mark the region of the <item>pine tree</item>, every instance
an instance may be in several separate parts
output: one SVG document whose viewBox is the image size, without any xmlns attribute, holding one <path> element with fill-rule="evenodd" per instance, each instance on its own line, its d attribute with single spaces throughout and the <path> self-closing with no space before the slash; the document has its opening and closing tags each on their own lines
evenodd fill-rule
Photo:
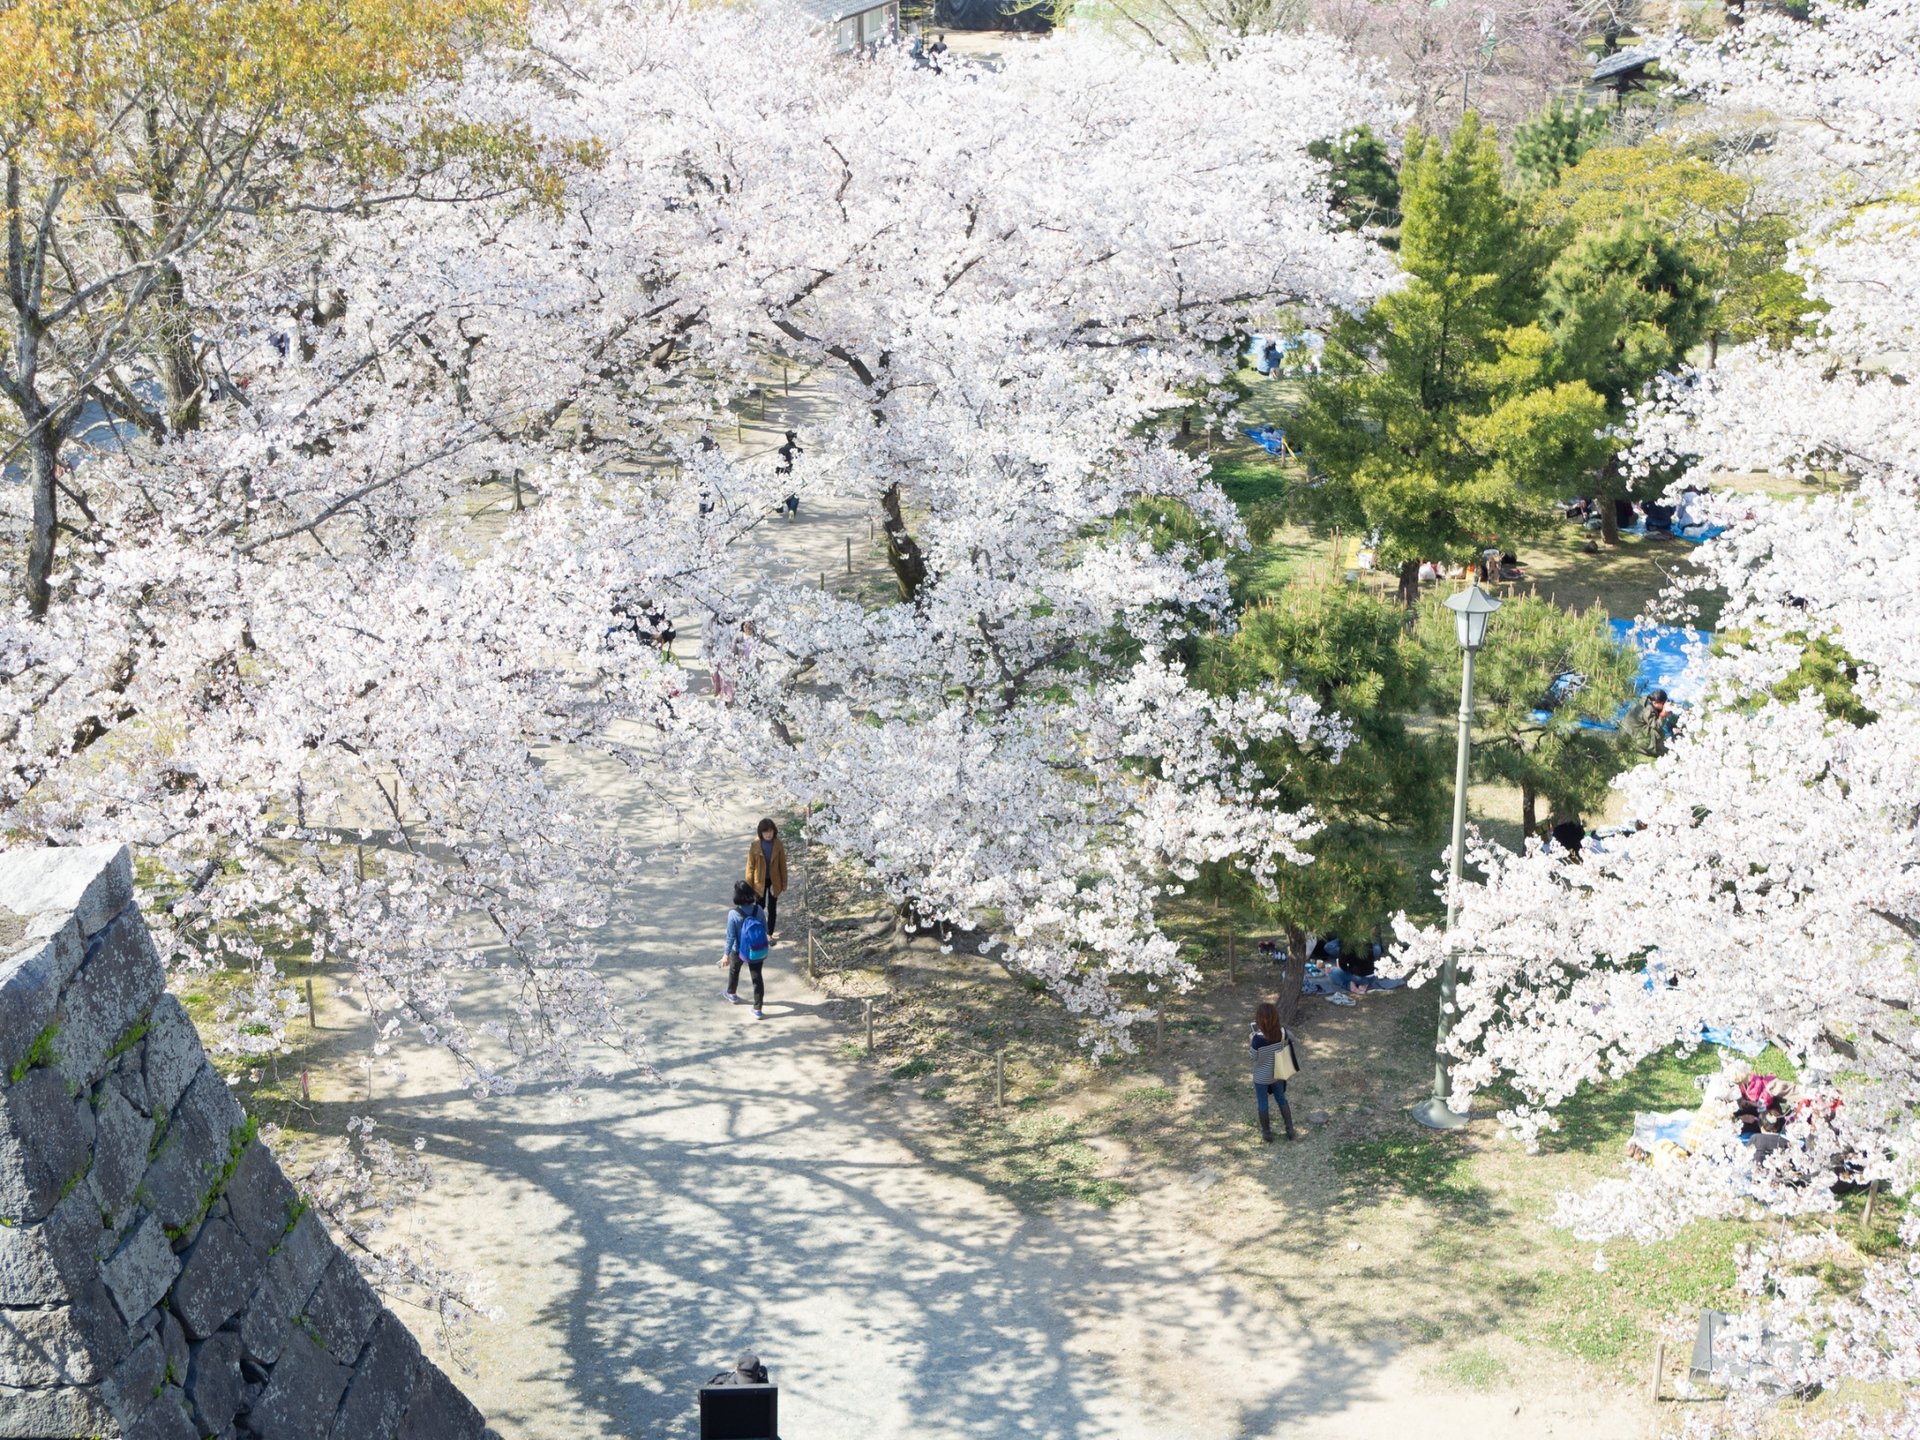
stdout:
<svg viewBox="0 0 1920 1440">
<path fill-rule="evenodd" d="M 1329 335 L 1321 374 L 1309 386 L 1293 430 L 1317 483 L 1296 493 L 1294 507 L 1313 524 L 1379 534 L 1382 562 L 1398 567 L 1403 601 L 1416 603 L 1418 565 L 1424 559 L 1467 560 L 1492 540 L 1515 537 L 1543 524 L 1548 494 L 1601 464 L 1606 449 L 1596 437 L 1606 420 L 1606 402 L 1582 380 L 1551 375 L 1551 339 L 1532 319 L 1540 302 L 1541 249 L 1501 182 L 1499 155 L 1493 139 L 1470 114 L 1445 145 L 1421 135 L 1410 140 L 1402 170 L 1401 263 L 1408 281 L 1361 316 L 1339 322 Z"/>
<path fill-rule="evenodd" d="M 1568 109 L 1558 97 L 1537 118 L 1515 127 L 1512 163 L 1526 185 L 1543 188 L 1555 184 L 1605 133 L 1607 121 L 1603 111 L 1587 108 L 1583 101 Z"/>
</svg>

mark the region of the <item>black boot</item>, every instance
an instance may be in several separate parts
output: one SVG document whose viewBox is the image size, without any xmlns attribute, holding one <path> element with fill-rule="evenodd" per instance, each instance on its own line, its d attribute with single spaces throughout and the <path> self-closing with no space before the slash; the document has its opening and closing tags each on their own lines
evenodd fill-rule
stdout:
<svg viewBox="0 0 1920 1440">
<path fill-rule="evenodd" d="M 1273 1143 L 1273 1134 L 1269 1114 L 1262 1110 L 1259 1114 L 1259 1121 L 1263 1139 L 1267 1143 Z"/>
<path fill-rule="evenodd" d="M 1285 1129 L 1286 1137 L 1290 1142 L 1297 1138 L 1292 1119 L 1289 1105 L 1285 1102 L 1280 1102 L 1279 1109 Z"/>
</svg>

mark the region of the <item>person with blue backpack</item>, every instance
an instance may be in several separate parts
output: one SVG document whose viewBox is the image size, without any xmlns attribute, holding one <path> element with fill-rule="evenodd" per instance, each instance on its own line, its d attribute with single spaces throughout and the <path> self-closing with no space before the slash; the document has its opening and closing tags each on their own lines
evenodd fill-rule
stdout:
<svg viewBox="0 0 1920 1440">
<path fill-rule="evenodd" d="M 764 989 L 763 968 L 769 949 L 769 939 L 764 911 L 753 886 L 743 881 L 735 885 L 733 906 L 728 915 L 725 951 L 719 963 L 730 968 L 724 998 L 731 1003 L 740 1003 L 737 992 L 741 968 L 744 963 L 750 973 L 753 991 L 753 1016 L 757 1019 L 763 1018 Z"/>
</svg>

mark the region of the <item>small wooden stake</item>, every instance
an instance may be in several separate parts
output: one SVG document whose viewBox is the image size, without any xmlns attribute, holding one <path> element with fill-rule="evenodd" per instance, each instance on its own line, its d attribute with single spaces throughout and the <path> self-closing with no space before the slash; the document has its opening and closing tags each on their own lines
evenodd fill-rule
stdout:
<svg viewBox="0 0 1920 1440">
<path fill-rule="evenodd" d="M 846 555 L 846 570 L 848 574 L 852 574 L 851 537 L 846 537 L 845 541 Z"/>
<path fill-rule="evenodd" d="M 1004 1080 L 1005 1052 L 1004 1048 L 995 1054 L 994 1083 L 994 1102 L 997 1108 L 1004 1105 Z"/>
<path fill-rule="evenodd" d="M 827 588 L 825 572 L 820 572 L 819 583 L 819 587 L 823 592 Z"/>
<path fill-rule="evenodd" d="M 317 1029 L 317 1017 L 313 981 L 310 976 L 306 978 L 305 989 L 310 1028 Z"/>
<path fill-rule="evenodd" d="M 310 1081 L 309 1072 L 303 1068 L 301 1075 L 301 1085 L 303 1100 L 310 1103 L 311 1099 L 310 1090 Z"/>
<path fill-rule="evenodd" d="M 1649 1399 L 1657 1403 L 1661 1398 L 1662 1379 L 1665 1362 L 1665 1341 L 1656 1341 L 1654 1353 L 1654 1361 L 1650 1384 Z"/>
<path fill-rule="evenodd" d="M 1863 1229 L 1870 1229 L 1872 1225 L 1880 1182 L 1877 1178 L 1870 1182 L 1863 1217 Z"/>
<path fill-rule="evenodd" d="M 866 1047 L 869 1057 L 873 1054 L 875 1049 L 874 1028 L 874 1001 L 869 997 L 865 1002 L 866 1036 Z"/>
<path fill-rule="evenodd" d="M 1165 1018 L 1163 1012 L 1157 1012 L 1155 1016 L 1156 1048 L 1156 1053 L 1165 1053 Z"/>
</svg>

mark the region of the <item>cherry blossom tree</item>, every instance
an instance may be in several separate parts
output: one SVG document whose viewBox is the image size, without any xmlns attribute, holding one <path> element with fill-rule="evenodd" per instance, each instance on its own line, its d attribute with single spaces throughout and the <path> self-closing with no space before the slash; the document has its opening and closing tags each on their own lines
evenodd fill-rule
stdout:
<svg viewBox="0 0 1920 1440">
<path fill-rule="evenodd" d="M 748 747 L 795 802 L 817 801 L 820 837 L 872 862 L 919 917 L 1002 934 L 1013 959 L 1121 1036 L 1131 1013 L 1109 977 L 1191 978 L 1151 917 L 1164 875 L 1239 853 L 1255 871 L 1294 860 L 1311 818 L 1274 812 L 1239 760 L 1241 743 L 1282 732 L 1338 746 L 1338 723 L 1281 691 L 1213 698 L 1189 690 L 1171 646 L 1227 603 L 1220 548 L 1244 541 L 1232 505 L 1154 426 L 1187 392 L 1221 378 L 1234 335 L 1287 307 L 1358 303 L 1385 283 L 1370 246 L 1332 229 L 1311 142 L 1376 115 L 1378 98 L 1331 48 L 1259 46 L 1205 74 L 1088 40 L 1047 46 L 996 73 L 835 63 L 797 21 L 604 5 L 536 10 L 520 44 L 478 50 L 419 102 L 569 160 L 564 206 L 539 187 L 422 184 L 379 199 L 312 180 L 300 207 L 226 214 L 217 237 L 172 258 L 212 386 L 193 396 L 195 425 L 66 437 L 67 519 L 48 571 L 46 614 L 15 610 L 0 629 L 7 767 L 0 803 L 15 838 L 66 843 L 108 834 L 137 844 L 173 962 L 214 972 L 221 1049 L 271 1054 L 293 1009 L 290 959 L 340 960 L 385 1044 L 403 1027 L 455 1052 L 477 1092 L 592 1074 L 596 1055 L 641 1053 L 632 1023 L 610 1000 L 588 941 L 629 858 L 612 823 L 554 761 L 581 747 L 613 757 L 645 785 Z M 787 482 L 719 451 L 708 433 L 777 347 L 818 371 L 843 411 L 809 441 L 810 486 L 861 497 L 885 524 L 901 598 L 874 611 L 766 581 L 752 535 Z M 623 595 L 759 632 L 731 712 L 707 703 L 610 611 Z M 134 349 L 116 355 L 118 388 L 138 397 L 145 377 Z"/>
<path fill-rule="evenodd" d="M 1666 755 L 1618 782 L 1636 834 L 1579 864 L 1482 845 L 1474 857 L 1487 878 L 1464 890 L 1458 931 L 1469 956 L 1453 1037 L 1456 1108 L 1500 1079 L 1519 1097 L 1500 1118 L 1525 1138 L 1553 1124 L 1553 1109 L 1582 1086 L 1625 1075 L 1649 1054 L 1697 1045 L 1704 1024 L 1781 1046 L 1798 1068 L 1803 1099 L 1783 1148 L 1756 1165 L 1728 1127 L 1681 1168 L 1640 1169 L 1562 1204 L 1562 1219 L 1587 1238 L 1662 1236 L 1696 1217 L 1770 1209 L 1813 1226 L 1754 1254 L 1742 1274 L 1754 1302 L 1744 1330 L 1750 1349 L 1770 1330 L 1770 1371 L 1788 1385 L 1852 1378 L 1898 1385 L 1900 1413 L 1844 1416 L 1850 1434 L 1920 1434 L 1912 1383 L 1920 1373 L 1920 1225 L 1908 1210 L 1895 1254 L 1868 1262 L 1854 1290 L 1823 1287 L 1813 1265 L 1836 1240 L 1816 1227 L 1835 1210 L 1835 1169 L 1909 1197 L 1920 1179 L 1920 1033 L 1914 1026 L 1920 878 L 1920 437 L 1905 371 L 1917 347 L 1913 278 L 1920 266 L 1912 188 L 1920 153 L 1909 117 L 1920 92 L 1920 7 L 1882 0 L 1859 6 L 1815 6 L 1816 25 L 1759 17 L 1723 43 L 1684 50 L 1677 63 L 1711 105 L 1771 114 L 1781 167 L 1796 170 L 1819 223 L 1800 243 L 1795 266 L 1827 309 L 1816 335 L 1785 351 L 1743 347 L 1714 370 L 1673 377 L 1636 417 L 1641 464 L 1681 463 L 1694 482 L 1762 469 L 1809 478 L 1819 492 L 1802 501 L 1729 494 L 1715 503 L 1730 532 L 1703 548 L 1693 586 L 1724 591 L 1720 648 L 1702 659 L 1708 689 Z M 1412 940 L 1414 967 L 1427 974 L 1449 941 L 1429 931 Z M 1730 1414 L 1737 1426 L 1757 1426 L 1764 1395 L 1750 1392 Z M 1723 1099 L 1748 1066 L 1733 1059 L 1709 1085 Z M 1847 695 L 1814 682 L 1836 673 Z"/>
</svg>

